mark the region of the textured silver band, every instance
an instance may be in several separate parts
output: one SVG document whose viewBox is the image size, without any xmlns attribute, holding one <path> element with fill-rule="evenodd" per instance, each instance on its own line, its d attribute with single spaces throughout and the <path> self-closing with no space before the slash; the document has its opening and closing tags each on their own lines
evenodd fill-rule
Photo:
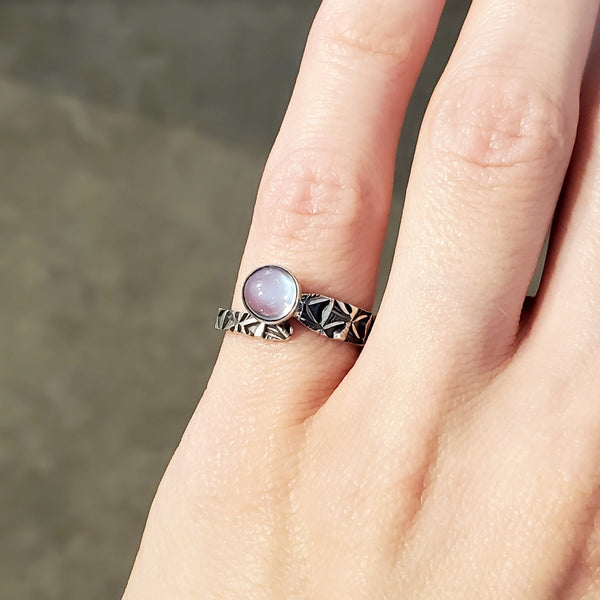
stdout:
<svg viewBox="0 0 600 600">
<path fill-rule="evenodd" d="M 347 303 L 325 296 L 317 294 L 303 294 L 295 315 L 296 319 L 303 325 L 319 334 L 329 338 L 361 346 L 365 344 L 367 340 L 375 319 L 374 315 L 370 312 Z M 292 335 L 293 329 L 288 321 L 277 325 L 264 322 L 247 312 L 241 312 L 220 308 L 216 319 L 215 328 L 219 330 L 238 333 L 273 341 L 285 341 Z"/>
<path fill-rule="evenodd" d="M 293 330 L 289 322 L 274 325 L 274 324 L 265 323 L 249 313 L 220 308 L 216 319 L 215 328 L 219 330 L 234 332 L 273 341 L 286 341 L 291 335 Z"/>
<path fill-rule="evenodd" d="M 365 344 L 374 322 L 374 315 L 370 312 L 345 302 L 340 301 L 330 297 L 318 294 L 302 294 L 296 315 L 297 320 L 302 324 L 321 335 L 334 339 L 361 346 Z"/>
</svg>

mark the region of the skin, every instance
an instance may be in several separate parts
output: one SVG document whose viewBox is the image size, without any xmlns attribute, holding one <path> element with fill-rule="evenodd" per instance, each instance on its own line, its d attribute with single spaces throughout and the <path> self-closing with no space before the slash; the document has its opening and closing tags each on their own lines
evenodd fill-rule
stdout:
<svg viewBox="0 0 600 600">
<path fill-rule="evenodd" d="M 255 599 L 598 599 L 600 595 L 600 48 L 592 39 L 600 0 L 474 0 L 451 60 L 430 102 L 418 143 L 393 267 L 375 327 L 364 351 L 328 340 L 298 326 L 290 342 L 275 343 L 227 333 L 210 382 L 159 487 L 125 596 L 125 600 Z M 392 190 L 395 154 L 404 113 L 443 8 L 443 0 L 325 0 L 312 28 L 293 98 L 264 172 L 233 304 L 239 310 L 241 281 L 257 265 L 277 263 L 291 269 L 307 291 L 318 291 L 367 308 L 371 305 Z M 550 253 L 538 298 L 522 307 L 547 232 L 554 218 Z"/>
</svg>

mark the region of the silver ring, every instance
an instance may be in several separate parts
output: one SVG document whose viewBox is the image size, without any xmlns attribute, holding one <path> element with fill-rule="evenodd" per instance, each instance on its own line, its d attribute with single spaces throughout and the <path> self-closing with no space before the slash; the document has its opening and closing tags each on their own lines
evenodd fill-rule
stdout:
<svg viewBox="0 0 600 600">
<path fill-rule="evenodd" d="M 242 299 L 247 312 L 239 312 L 228 309 L 219 309 L 215 326 L 217 330 L 229 331 L 275 341 L 285 341 L 294 333 L 289 321 L 294 318 L 311 330 L 326 337 L 362 346 L 366 343 L 375 318 L 372 313 L 348 303 L 324 295 L 313 293 L 303 294 L 298 281 L 290 271 L 278 265 L 267 265 L 256 269 L 246 278 L 242 290 Z"/>
</svg>

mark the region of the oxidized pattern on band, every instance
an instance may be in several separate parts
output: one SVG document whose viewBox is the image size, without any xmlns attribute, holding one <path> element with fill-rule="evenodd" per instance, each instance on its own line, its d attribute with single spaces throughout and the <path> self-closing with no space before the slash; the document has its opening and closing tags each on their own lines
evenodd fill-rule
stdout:
<svg viewBox="0 0 600 600">
<path fill-rule="evenodd" d="M 303 294 L 296 315 L 297 320 L 310 329 L 326 337 L 358 345 L 364 345 L 367 339 L 374 322 L 374 315 L 370 312 L 347 303 L 319 294 Z"/>
<path fill-rule="evenodd" d="M 278 324 L 271 324 L 261 321 L 251 314 L 246 312 L 241 312 L 220 308 L 216 319 L 215 328 L 219 330 L 238 333 L 273 341 L 286 341 L 291 335 L 293 330 L 289 322 Z"/>
</svg>

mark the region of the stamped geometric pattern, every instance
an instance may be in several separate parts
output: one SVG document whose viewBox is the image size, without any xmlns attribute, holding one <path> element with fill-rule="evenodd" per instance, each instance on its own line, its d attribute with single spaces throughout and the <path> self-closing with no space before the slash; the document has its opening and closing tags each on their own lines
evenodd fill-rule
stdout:
<svg viewBox="0 0 600 600">
<path fill-rule="evenodd" d="M 304 325 L 316 332 L 327 337 L 359 345 L 365 344 L 374 322 L 374 315 L 370 312 L 344 302 L 318 294 L 303 294 L 296 317 Z"/>
<path fill-rule="evenodd" d="M 274 341 L 283 341 L 288 339 L 291 335 L 293 330 L 289 322 L 274 325 L 274 324 L 265 323 L 249 313 L 220 308 L 216 319 L 215 328 L 224 331 L 229 331 Z"/>
</svg>

